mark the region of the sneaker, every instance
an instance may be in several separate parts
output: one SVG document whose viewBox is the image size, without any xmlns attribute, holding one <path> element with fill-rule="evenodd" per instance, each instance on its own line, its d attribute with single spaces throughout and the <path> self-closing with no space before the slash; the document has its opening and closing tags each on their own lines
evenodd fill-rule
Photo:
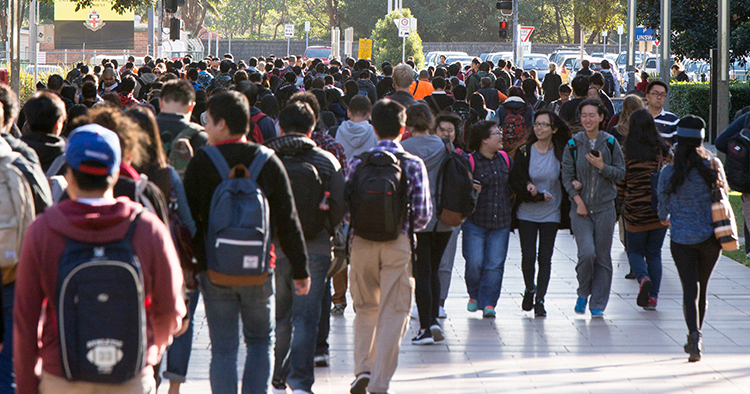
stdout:
<svg viewBox="0 0 750 394">
<path fill-rule="evenodd" d="M 272 393 L 275 394 L 288 394 L 288 392 L 286 388 L 286 386 L 285 384 L 283 388 L 274 386 L 272 386 Z"/>
<path fill-rule="evenodd" d="M 537 302 L 534 306 L 534 310 L 536 318 L 537 317 L 546 317 L 546 311 L 544 307 L 544 303 L 542 302 Z"/>
<path fill-rule="evenodd" d="M 648 306 L 649 296 L 650 291 L 652 287 L 652 282 L 649 277 L 644 277 L 641 281 L 640 285 L 640 289 L 637 298 L 637 306 L 644 307 Z"/>
<path fill-rule="evenodd" d="M 312 394 L 311 392 L 299 389 L 294 389 L 292 392 L 292 394 Z"/>
<path fill-rule="evenodd" d="M 625 275 L 625 279 L 636 279 L 636 277 L 632 270 L 627 274 Z"/>
<path fill-rule="evenodd" d="M 331 310 L 331 315 L 336 316 L 340 316 L 344 315 L 344 313 L 346 306 L 342 304 L 334 304 L 333 308 Z"/>
<path fill-rule="evenodd" d="M 525 289 L 524 294 L 523 292 L 522 310 L 525 311 L 531 311 L 533 307 L 534 299 L 535 289 L 533 290 Z"/>
<path fill-rule="evenodd" d="M 367 387 L 369 383 L 370 377 L 370 372 L 362 372 L 356 376 L 355 380 L 351 383 L 350 387 L 350 394 L 367 394 Z"/>
<path fill-rule="evenodd" d="M 484 308 L 483 313 L 483 317 L 486 318 L 495 318 L 496 316 L 496 312 L 494 307 L 488 306 Z"/>
<path fill-rule="evenodd" d="M 317 367 L 328 367 L 330 362 L 328 361 L 330 360 L 328 354 L 323 354 L 319 355 L 314 356 L 314 365 Z"/>
<path fill-rule="evenodd" d="M 412 309 L 410 315 L 411 318 L 414 319 L 418 320 L 419 318 L 418 308 L 416 304 L 415 304 Z"/>
<path fill-rule="evenodd" d="M 443 306 L 439 306 L 438 314 L 438 318 L 443 319 L 447 318 L 447 314 Z"/>
<path fill-rule="evenodd" d="M 430 327 L 430 331 L 434 342 L 441 342 L 445 339 L 443 331 L 440 325 L 436 324 L 435 324 L 431 326 Z"/>
<path fill-rule="evenodd" d="M 587 298 L 579 297 L 578 296 L 576 303 L 574 310 L 575 310 L 575 313 L 580 314 L 584 314 L 587 303 Z"/>
<path fill-rule="evenodd" d="M 470 299 L 467 305 L 467 310 L 470 312 L 476 312 L 478 309 L 478 303 L 476 299 Z"/>
<path fill-rule="evenodd" d="M 603 311 L 599 309 L 594 308 L 590 310 L 592 318 L 602 318 L 604 317 L 604 313 Z"/>
<path fill-rule="evenodd" d="M 643 308 L 646 310 L 656 310 L 657 304 L 657 298 L 655 297 L 649 297 L 648 301 L 648 305 Z"/>
<path fill-rule="evenodd" d="M 434 344 L 434 340 L 432 336 L 431 331 L 429 330 L 420 329 L 420 330 L 417 336 L 412 339 L 412 344 L 415 345 L 430 345 Z"/>
</svg>

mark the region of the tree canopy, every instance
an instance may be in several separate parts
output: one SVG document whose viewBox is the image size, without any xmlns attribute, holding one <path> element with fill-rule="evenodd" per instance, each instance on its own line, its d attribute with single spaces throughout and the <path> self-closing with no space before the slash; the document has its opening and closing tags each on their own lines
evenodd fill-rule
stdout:
<svg viewBox="0 0 750 394">
<path fill-rule="evenodd" d="M 405 57 L 413 56 L 415 63 L 418 67 L 422 67 L 425 62 L 422 46 L 422 41 L 419 35 L 416 31 L 412 30 L 410 36 L 406 39 L 404 43 L 402 38 L 398 37 L 398 29 L 394 23 L 394 19 L 405 17 L 413 18 L 413 16 L 410 10 L 405 8 L 402 13 L 397 10 L 393 11 L 378 21 L 372 33 L 373 47 L 372 52 L 372 56 L 374 64 L 379 65 L 386 61 L 394 65 L 401 63 L 402 57 L 402 43 L 404 47 Z"/>
</svg>

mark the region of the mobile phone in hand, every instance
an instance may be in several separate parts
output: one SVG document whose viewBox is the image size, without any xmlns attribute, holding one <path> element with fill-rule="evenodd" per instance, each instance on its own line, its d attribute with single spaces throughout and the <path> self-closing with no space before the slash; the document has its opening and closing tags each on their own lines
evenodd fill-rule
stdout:
<svg viewBox="0 0 750 394">
<path fill-rule="evenodd" d="M 590 151 L 593 156 L 598 157 L 600 156 L 600 152 L 597 150 L 593 149 Z"/>
</svg>

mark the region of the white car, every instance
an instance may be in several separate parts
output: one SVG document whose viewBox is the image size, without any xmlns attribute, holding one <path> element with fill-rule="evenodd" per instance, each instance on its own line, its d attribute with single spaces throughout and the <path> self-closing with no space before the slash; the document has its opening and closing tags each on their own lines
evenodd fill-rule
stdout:
<svg viewBox="0 0 750 394">
<path fill-rule="evenodd" d="M 528 72 L 529 70 L 533 69 L 537 71 L 538 79 L 543 81 L 543 79 L 549 71 L 549 61 L 546 55 L 542 54 L 535 54 L 531 53 L 526 55 L 516 64 L 524 70 Z"/>
<path fill-rule="evenodd" d="M 426 64 L 426 67 L 432 66 L 435 67 L 439 64 L 441 55 L 445 55 L 446 58 L 459 57 L 470 57 L 466 52 L 450 51 L 435 51 L 433 52 L 429 52 L 425 60 Z M 450 64 L 452 63 L 446 60 L 446 64 Z"/>
</svg>

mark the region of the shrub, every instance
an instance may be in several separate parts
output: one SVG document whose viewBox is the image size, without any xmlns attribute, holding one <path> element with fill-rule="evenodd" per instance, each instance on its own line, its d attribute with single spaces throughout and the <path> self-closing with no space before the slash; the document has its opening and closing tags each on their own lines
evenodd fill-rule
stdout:
<svg viewBox="0 0 750 394">
<path fill-rule="evenodd" d="M 403 9 L 403 14 L 396 9 L 378 21 L 372 32 L 373 48 L 373 63 L 379 67 L 384 61 L 388 61 L 394 66 L 401 63 L 402 55 L 402 38 L 398 36 L 398 29 L 394 23 L 394 19 L 405 17 L 414 17 L 409 9 Z M 405 40 L 405 57 L 413 56 L 416 65 L 419 69 L 424 66 L 425 60 L 423 52 L 422 41 L 417 32 L 412 29 L 411 35 Z"/>
<path fill-rule="evenodd" d="M 696 83 L 680 82 L 672 82 L 670 89 L 670 111 L 680 117 L 691 114 L 701 117 L 706 120 L 709 120 L 710 84 L 701 82 Z M 747 84 L 738 82 L 733 82 L 729 84 L 730 96 L 730 103 L 729 113 L 730 121 L 734 119 L 735 113 L 746 106 L 750 105 L 750 91 Z"/>
</svg>

